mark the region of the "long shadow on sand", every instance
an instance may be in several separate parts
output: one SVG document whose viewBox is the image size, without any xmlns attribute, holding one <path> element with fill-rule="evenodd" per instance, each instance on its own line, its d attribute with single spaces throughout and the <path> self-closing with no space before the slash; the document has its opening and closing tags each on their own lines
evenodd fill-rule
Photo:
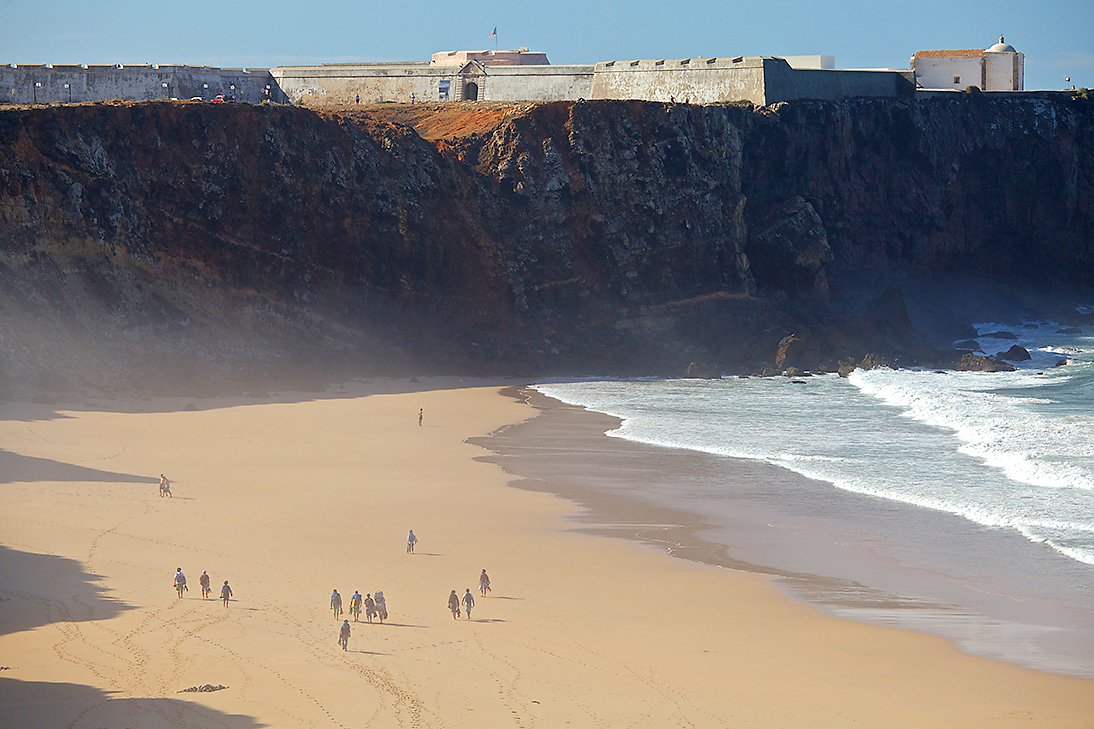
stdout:
<svg viewBox="0 0 1094 729">
<path fill-rule="evenodd" d="M 0 612 L 0 635 L 28 630 L 55 622 L 77 622 L 108 619 L 133 608 L 118 600 L 111 598 L 99 583 L 100 577 L 84 570 L 79 561 L 51 555 L 26 552 L 0 545 L 0 573 L 3 577 L 0 593 L 3 608 Z"/>
<path fill-rule="evenodd" d="M 189 701 L 165 698 L 145 699 L 112 698 L 111 694 L 91 686 L 0 678 L 0 727 L 16 727 L 28 729 L 49 729 L 75 725 L 94 727 L 228 727 L 232 729 L 250 729 L 263 726 L 250 717 L 223 713 Z M 72 623 L 107 620 L 134 607 L 110 597 L 99 583 L 99 576 L 86 571 L 78 561 L 51 555 L 31 553 L 0 545 L 0 635 L 30 630 L 54 623 Z M 2 662 L 15 668 L 20 667 L 21 655 L 8 652 Z"/>
<path fill-rule="evenodd" d="M 248 716 L 224 713 L 189 701 L 167 698 L 111 698 L 111 694 L 93 687 L 67 683 L 35 682 L 0 678 L 0 726 L 27 729 L 48 729 L 77 725 L 91 727 L 140 727 L 144 729 L 156 729 L 160 727 L 227 727 L 231 729 L 256 729 L 265 725 Z"/>
<path fill-rule="evenodd" d="M 158 479 L 152 477 L 106 471 L 42 458 L 20 455 L 0 448 L 0 483 L 52 481 L 65 482 L 95 482 L 151 484 L 158 483 Z"/>
</svg>

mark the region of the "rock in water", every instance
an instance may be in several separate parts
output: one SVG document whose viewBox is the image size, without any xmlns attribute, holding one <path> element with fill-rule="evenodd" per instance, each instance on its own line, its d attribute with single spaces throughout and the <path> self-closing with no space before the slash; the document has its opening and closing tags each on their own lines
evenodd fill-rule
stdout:
<svg viewBox="0 0 1094 729">
<path fill-rule="evenodd" d="M 1014 345 L 1004 353 L 996 355 L 1001 359 L 1014 362 L 1019 361 L 1026 361 L 1031 359 L 1031 356 L 1026 349 L 1018 345 Z"/>
<path fill-rule="evenodd" d="M 775 370 L 783 371 L 793 368 L 800 369 L 813 369 L 810 362 L 817 352 L 817 343 L 807 335 L 791 334 L 780 341 L 775 358 Z"/>
<path fill-rule="evenodd" d="M 969 339 L 953 343 L 954 348 L 959 350 L 980 351 L 980 344 L 974 339 Z"/>
<path fill-rule="evenodd" d="M 997 331 L 997 332 L 982 334 L 981 337 L 1009 340 L 1016 340 L 1017 336 L 1011 332 L 1007 331 Z"/>
<path fill-rule="evenodd" d="M 995 357 L 977 355 L 969 353 L 964 353 L 954 365 L 954 370 L 959 371 L 980 371 L 987 372 L 1016 371 L 1014 366 Z"/>
<path fill-rule="evenodd" d="M 686 376 L 690 378 L 711 379 L 716 379 L 720 378 L 720 371 L 712 365 L 696 362 L 689 363 Z"/>
</svg>

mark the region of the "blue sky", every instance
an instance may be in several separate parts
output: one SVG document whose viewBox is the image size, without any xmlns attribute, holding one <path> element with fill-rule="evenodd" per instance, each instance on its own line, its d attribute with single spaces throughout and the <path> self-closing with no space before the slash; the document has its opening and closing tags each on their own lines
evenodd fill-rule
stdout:
<svg viewBox="0 0 1094 729">
<path fill-rule="evenodd" d="M 0 0 L 0 63 L 183 63 L 255 68 L 299 63 L 428 59 L 433 51 L 491 48 L 490 30 L 498 26 L 500 48 L 525 46 L 547 52 L 552 63 L 586 63 L 600 60 L 705 56 L 830 54 L 841 68 L 888 67 L 905 68 L 915 50 L 988 47 L 1001 35 L 1026 55 L 1026 89 L 1059 89 L 1068 74 L 1077 86 L 1094 87 L 1094 2 L 1090 0 L 978 0 L 974 2 L 922 0 L 895 3 L 843 0 L 804 2 L 797 0 L 658 0 L 611 0 L 539 2 L 486 0 L 468 3 L 421 0 L 417 2 L 242 0 L 191 0 L 181 3 L 112 0 Z"/>
</svg>

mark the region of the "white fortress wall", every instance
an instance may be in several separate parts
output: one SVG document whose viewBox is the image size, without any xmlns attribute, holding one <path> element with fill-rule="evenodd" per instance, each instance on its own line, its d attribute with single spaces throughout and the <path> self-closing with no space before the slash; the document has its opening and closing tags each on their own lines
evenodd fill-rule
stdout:
<svg viewBox="0 0 1094 729">
<path fill-rule="evenodd" d="M 981 90 L 1000 91 L 1020 91 L 1024 89 L 1024 54 L 1016 53 L 984 53 L 984 85 Z"/>
<path fill-rule="evenodd" d="M 453 87 L 458 69 L 451 67 L 437 67 L 421 63 L 357 65 L 331 65 L 304 67 L 279 67 L 271 70 L 271 75 L 290 103 L 303 103 L 310 106 L 331 104 L 338 105 L 354 104 L 359 94 L 362 103 L 409 102 L 413 94 L 415 100 L 434 102 L 439 101 L 442 81 L 449 81 L 449 88 Z"/>
<path fill-rule="evenodd" d="M 11 103 L 83 102 L 114 99 L 141 100 L 200 97 L 211 99 L 219 94 L 235 95 L 238 100 L 257 103 L 263 100 L 263 88 L 272 82 L 268 69 L 223 69 L 211 67 L 174 65 L 9 65 L 0 66 L 0 101 Z"/>
<path fill-rule="evenodd" d="M 708 58 L 645 60 L 601 62 L 596 65 L 591 98 L 598 99 L 631 99 L 668 102 L 672 100 L 700 104 L 739 100 L 747 100 L 757 104 L 764 104 L 764 74 L 763 59 L 756 57 L 738 57 L 734 58 Z"/>
<path fill-rule="evenodd" d="M 560 65 L 556 66 L 507 66 L 486 67 L 482 75 L 475 77 L 468 74 L 466 80 L 477 82 L 480 87 L 479 99 L 494 101 L 560 101 L 592 98 L 595 65 Z"/>
<path fill-rule="evenodd" d="M 921 57 L 914 60 L 914 73 L 919 87 L 926 89 L 955 89 L 962 90 L 970 86 L 981 86 L 981 57 Z"/>
</svg>

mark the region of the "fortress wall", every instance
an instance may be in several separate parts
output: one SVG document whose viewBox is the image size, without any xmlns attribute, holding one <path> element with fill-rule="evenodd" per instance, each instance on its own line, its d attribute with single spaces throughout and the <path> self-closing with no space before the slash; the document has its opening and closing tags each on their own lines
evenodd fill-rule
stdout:
<svg viewBox="0 0 1094 729">
<path fill-rule="evenodd" d="M 706 103 L 745 100 L 761 105 L 765 104 L 764 70 L 763 59 L 755 57 L 739 57 L 732 59 L 685 59 L 600 62 L 596 66 L 591 99 L 633 99 L 668 102 L 671 98 L 679 102 Z"/>
<path fill-rule="evenodd" d="M 427 63 L 347 66 L 283 67 L 272 69 L 271 74 L 289 103 L 301 102 L 309 106 L 354 104 L 357 94 L 361 96 L 361 103 L 410 102 L 412 93 L 417 101 L 433 103 L 441 100 L 442 81 L 449 81 L 449 100 L 457 100 L 458 68 L 433 66 Z"/>
<path fill-rule="evenodd" d="M 40 65 L 0 66 L 0 101 L 12 103 L 33 103 L 102 101 L 111 99 L 144 100 L 171 98 L 187 99 L 196 96 L 211 99 L 218 94 L 235 95 L 238 100 L 257 103 L 263 100 L 262 89 L 271 82 L 267 69 L 246 70 L 193 66 L 142 65 L 137 66 L 93 65 Z"/>
<path fill-rule="evenodd" d="M 767 104 L 800 99 L 835 100 L 860 97 L 912 97 L 916 91 L 911 71 L 869 71 L 812 69 L 794 69 L 781 59 L 764 59 L 765 100 Z"/>
<path fill-rule="evenodd" d="M 477 80 L 469 76 L 467 80 L 473 80 L 481 85 L 480 99 L 495 101 L 554 101 L 587 99 L 592 98 L 594 65 L 561 65 L 557 66 L 537 66 L 487 67 L 484 76 Z"/>
</svg>

